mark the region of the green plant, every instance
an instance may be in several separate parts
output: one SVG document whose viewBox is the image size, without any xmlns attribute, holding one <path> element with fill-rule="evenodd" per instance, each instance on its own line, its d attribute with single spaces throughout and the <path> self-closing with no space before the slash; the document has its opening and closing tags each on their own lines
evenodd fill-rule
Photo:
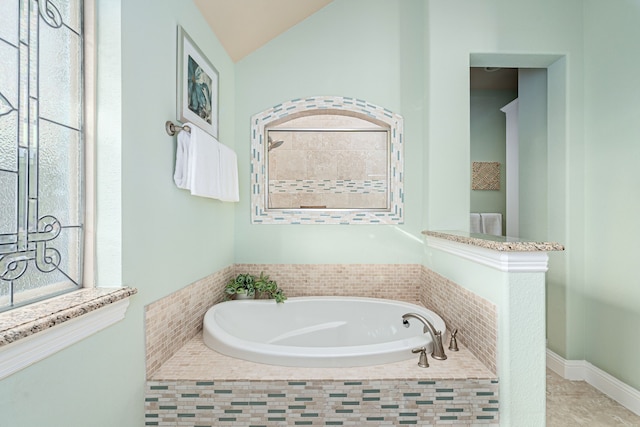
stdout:
<svg viewBox="0 0 640 427">
<path fill-rule="evenodd" d="M 270 279 L 269 276 L 261 272 L 259 278 L 251 274 L 239 274 L 236 278 L 229 281 L 225 287 L 225 293 L 230 297 L 234 295 L 246 295 L 250 297 L 254 296 L 256 292 L 267 295 L 270 298 L 274 299 L 278 303 L 284 302 L 287 298 L 282 289 L 278 287 L 276 281 Z"/>
<path fill-rule="evenodd" d="M 256 291 L 266 294 L 271 298 L 275 299 L 276 303 L 282 303 L 287 298 L 282 289 L 278 287 L 276 281 L 270 279 L 269 276 L 264 274 L 264 272 L 261 272 L 260 276 L 255 279 L 255 287 Z"/>
<path fill-rule="evenodd" d="M 236 278 L 231 280 L 226 284 L 225 288 L 225 292 L 229 297 L 235 295 L 246 295 L 250 297 L 254 296 L 256 291 L 255 282 L 255 276 L 248 274 L 239 274 Z"/>
</svg>

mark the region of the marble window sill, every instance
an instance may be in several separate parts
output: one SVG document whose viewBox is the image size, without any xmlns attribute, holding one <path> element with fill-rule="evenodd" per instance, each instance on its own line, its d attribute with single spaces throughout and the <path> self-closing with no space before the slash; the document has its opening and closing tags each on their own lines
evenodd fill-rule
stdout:
<svg viewBox="0 0 640 427">
<path fill-rule="evenodd" d="M 26 367 L 115 323 L 123 318 L 129 303 L 128 298 L 138 292 L 136 288 L 86 288 L 54 298 L 5 312 L 0 314 L 0 380 Z"/>
</svg>

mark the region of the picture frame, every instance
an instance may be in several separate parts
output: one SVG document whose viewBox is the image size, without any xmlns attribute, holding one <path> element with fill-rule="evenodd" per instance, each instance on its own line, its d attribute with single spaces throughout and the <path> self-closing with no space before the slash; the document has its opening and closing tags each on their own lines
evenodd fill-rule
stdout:
<svg viewBox="0 0 640 427">
<path fill-rule="evenodd" d="M 177 120 L 182 123 L 191 122 L 218 139 L 219 112 L 218 108 L 219 94 L 219 73 L 189 35 L 179 24 L 177 30 Z"/>
</svg>

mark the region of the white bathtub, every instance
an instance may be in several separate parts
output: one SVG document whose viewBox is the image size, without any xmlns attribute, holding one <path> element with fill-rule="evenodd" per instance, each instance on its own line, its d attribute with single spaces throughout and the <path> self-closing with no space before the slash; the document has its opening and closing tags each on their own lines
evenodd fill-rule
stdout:
<svg viewBox="0 0 640 427">
<path fill-rule="evenodd" d="M 426 346 L 431 353 L 431 337 L 423 332 L 423 325 L 415 319 L 410 319 L 410 327 L 406 328 L 402 321 L 402 315 L 413 312 L 423 315 L 445 336 L 445 322 L 432 311 L 420 306 L 404 302 L 380 299 L 348 297 L 300 297 L 287 299 L 284 304 L 277 304 L 272 300 L 229 301 L 214 305 L 204 315 L 203 338 L 206 345 L 212 349 L 226 355 L 254 362 L 276 365 L 298 367 L 343 367 L 366 366 L 400 361 L 414 358 L 418 361 L 418 355 L 410 353 L 412 348 Z"/>
</svg>

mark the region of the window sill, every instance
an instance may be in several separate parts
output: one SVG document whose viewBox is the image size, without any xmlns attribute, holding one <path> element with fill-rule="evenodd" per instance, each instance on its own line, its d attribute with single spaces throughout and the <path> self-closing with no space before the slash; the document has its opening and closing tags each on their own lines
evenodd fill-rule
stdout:
<svg viewBox="0 0 640 427">
<path fill-rule="evenodd" d="M 65 295 L 16 309 L 0 314 L 0 380 L 111 325 L 124 318 L 129 302 L 128 298 L 138 292 L 133 288 L 86 288 Z"/>
</svg>

